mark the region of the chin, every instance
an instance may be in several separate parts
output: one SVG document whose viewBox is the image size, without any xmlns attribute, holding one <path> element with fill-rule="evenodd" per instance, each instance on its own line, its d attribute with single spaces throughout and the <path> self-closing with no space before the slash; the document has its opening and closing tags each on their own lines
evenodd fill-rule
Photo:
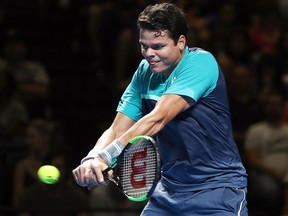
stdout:
<svg viewBox="0 0 288 216">
<path fill-rule="evenodd" d="M 156 68 L 150 67 L 150 70 L 154 73 L 159 73 L 163 72 L 163 69 L 155 67 Z"/>
</svg>

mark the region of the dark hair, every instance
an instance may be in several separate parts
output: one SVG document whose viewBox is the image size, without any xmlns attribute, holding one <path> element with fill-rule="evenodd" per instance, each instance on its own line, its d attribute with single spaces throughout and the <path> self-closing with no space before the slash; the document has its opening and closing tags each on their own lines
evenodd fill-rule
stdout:
<svg viewBox="0 0 288 216">
<path fill-rule="evenodd" d="M 171 37 L 174 41 L 176 43 L 181 35 L 187 36 L 188 31 L 188 27 L 185 16 L 184 12 L 173 4 L 171 3 L 163 3 L 161 4 L 149 5 L 139 14 L 137 22 L 139 29 L 143 29 L 151 31 L 155 31 L 159 33 L 159 36 L 162 31 L 168 30 Z"/>
</svg>

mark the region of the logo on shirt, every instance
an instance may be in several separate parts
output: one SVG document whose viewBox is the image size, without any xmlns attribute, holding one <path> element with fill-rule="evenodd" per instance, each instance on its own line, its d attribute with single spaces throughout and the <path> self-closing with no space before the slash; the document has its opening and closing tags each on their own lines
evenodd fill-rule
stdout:
<svg viewBox="0 0 288 216">
<path fill-rule="evenodd" d="M 171 86 L 176 80 L 176 77 L 173 77 L 170 83 Z"/>
</svg>

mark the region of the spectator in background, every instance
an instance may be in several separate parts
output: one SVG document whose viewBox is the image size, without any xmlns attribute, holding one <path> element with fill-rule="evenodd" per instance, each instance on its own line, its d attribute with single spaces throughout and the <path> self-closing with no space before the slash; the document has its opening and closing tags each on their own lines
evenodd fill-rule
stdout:
<svg viewBox="0 0 288 216">
<path fill-rule="evenodd" d="M 288 30 L 284 31 L 281 35 L 281 37 L 278 44 L 278 49 L 277 47 L 278 51 L 277 56 L 279 59 L 279 63 L 280 65 L 284 65 L 285 69 L 287 69 L 288 68 L 288 64 L 287 60 L 288 56 Z"/>
<path fill-rule="evenodd" d="M 213 39 L 211 29 L 215 20 L 217 12 L 216 5 L 212 2 L 208 0 L 200 1 L 179 0 L 175 2 L 177 6 L 184 9 L 187 19 L 190 28 L 194 30 L 188 33 L 187 43 L 191 46 L 201 47 L 206 50 L 211 50 L 211 52 L 214 52 L 213 48 Z"/>
<path fill-rule="evenodd" d="M 282 96 L 279 94 L 273 94 L 268 96 L 267 96 L 263 104 L 266 119 L 259 123 L 253 124 L 249 127 L 245 141 L 245 147 L 248 164 L 250 187 L 249 189 L 248 200 L 251 206 L 251 210 L 255 211 L 255 216 L 257 216 L 256 212 L 259 212 L 259 216 L 279 216 L 281 212 L 287 214 L 288 212 L 283 212 L 283 199 L 288 199 L 283 196 L 284 188 L 288 186 L 284 183 L 288 168 L 288 125 L 283 123 L 282 119 L 284 102 Z"/>
<path fill-rule="evenodd" d="M 16 38 L 9 39 L 5 44 L 4 49 L 4 54 L 3 58 L 0 58 L 0 70 L 6 70 L 12 75 L 15 80 L 17 89 L 15 93 L 15 97 L 19 100 L 25 104 L 28 110 L 30 118 L 42 117 L 46 117 L 46 110 L 47 100 L 49 93 L 49 82 L 50 84 L 49 76 L 47 72 L 45 67 L 40 63 L 27 59 L 26 57 L 28 49 L 27 45 L 22 39 Z"/>
<path fill-rule="evenodd" d="M 276 60 L 275 56 L 269 55 L 262 55 L 258 62 L 256 66 L 257 80 L 257 94 L 258 94 L 257 98 L 260 103 L 264 102 L 269 95 L 274 93 L 277 92 L 281 93 L 283 96 L 284 92 L 283 85 L 281 79 L 282 73 L 280 68 L 281 66 L 277 64 L 277 60 Z"/>
<path fill-rule="evenodd" d="M 88 46 L 89 45 L 92 47 L 93 53 L 97 58 L 101 57 L 101 56 L 103 52 L 103 39 L 106 32 L 103 32 L 103 24 L 107 22 L 107 15 L 114 6 L 114 3 L 111 1 L 90 1 L 90 4 L 87 5 L 83 8 L 85 8 L 85 12 L 87 24 L 87 32 L 90 44 L 89 42 Z"/>
<path fill-rule="evenodd" d="M 134 1 L 128 0 L 116 1 L 116 10 L 117 20 L 115 20 L 118 24 L 117 34 L 117 38 L 115 43 L 114 60 L 114 81 L 115 86 L 112 86 L 113 92 L 118 97 L 125 89 L 129 83 L 133 73 L 129 73 L 129 71 L 134 71 L 138 67 L 137 63 L 142 57 L 139 51 L 138 36 L 138 30 L 135 26 L 135 22 L 137 19 L 139 13 L 148 5 L 150 1 L 146 0 L 138 0 Z"/>
<path fill-rule="evenodd" d="M 281 36 L 281 38 L 279 42 L 278 47 L 279 52 L 277 54 L 277 65 L 279 65 L 280 74 L 279 75 L 281 79 L 281 84 L 283 85 L 283 89 L 287 96 L 288 90 L 288 60 L 287 62 L 288 56 L 288 30 L 286 30 Z M 288 120 L 288 118 L 286 119 Z M 288 121 L 286 122 L 288 123 Z M 287 97 L 286 98 L 287 100 Z"/>
<path fill-rule="evenodd" d="M 12 75 L 6 71 L 0 71 L 0 146 L 2 147 L 12 145 L 16 138 L 20 133 L 23 128 L 24 124 L 28 122 L 28 114 L 25 106 L 21 102 L 17 100 L 13 97 L 16 89 L 15 83 L 14 79 Z"/>
<path fill-rule="evenodd" d="M 283 26 L 278 14 L 274 9 L 274 11 L 269 9 L 269 11 L 265 13 L 263 12 L 255 12 L 251 14 L 251 18 L 250 23 L 248 27 L 249 36 L 253 50 L 254 54 L 259 57 L 263 55 L 267 55 L 276 54 L 278 50 L 277 51 L 277 46 L 281 37 L 282 32 L 283 30 Z"/>
<path fill-rule="evenodd" d="M 213 44 L 216 55 L 218 52 L 222 52 L 225 50 L 226 44 L 233 32 L 239 28 L 237 21 L 237 11 L 234 4 L 231 2 L 227 1 L 227 2 L 221 4 L 216 14 L 217 19 L 216 20 L 211 27 L 212 37 L 214 42 Z"/>
<path fill-rule="evenodd" d="M 248 34 L 245 30 L 246 29 L 238 29 L 234 31 L 233 31 L 228 40 L 226 44 L 225 50 L 224 52 L 236 63 L 241 63 L 245 64 L 249 67 L 253 65 L 254 61 L 253 60 L 253 56 L 251 51 L 251 47 L 250 40 Z"/>
<path fill-rule="evenodd" d="M 247 128 L 252 124 L 257 122 L 261 120 L 262 118 L 260 106 L 257 100 L 257 96 L 256 92 L 255 83 L 256 81 L 253 72 L 250 67 L 243 63 L 239 63 L 232 67 L 229 74 L 227 78 L 228 94 L 229 98 L 231 115 L 231 119 L 233 127 L 233 132 L 236 143 L 238 147 L 243 160 L 245 163 L 244 156 L 244 139 L 246 135 Z"/>
<path fill-rule="evenodd" d="M 57 152 L 56 153 L 52 152 L 48 156 L 43 162 L 42 165 L 47 164 L 55 166 L 59 169 L 60 173 L 60 178 L 58 182 L 51 185 L 43 183 L 36 184 L 24 190 L 24 191 L 17 206 L 18 216 L 89 216 L 89 205 L 87 195 L 77 187 L 71 183 L 71 177 L 69 169 L 68 171 L 67 157 L 63 151 Z"/>
<path fill-rule="evenodd" d="M 285 23 L 286 22 L 287 24 L 288 16 L 288 1 L 286 0 L 277 0 L 277 3 L 279 11 Z"/>
<path fill-rule="evenodd" d="M 13 98 L 14 93 L 15 89 L 14 80 L 10 74 L 5 71 L 1 71 L 0 74 L 0 172 L 2 176 L 6 176 L 8 178 L 1 178 L 0 183 L 0 192 L 1 196 L 0 199 L 0 203 L 5 202 L 11 195 L 11 181 L 9 177 L 11 177 L 10 169 L 10 165 L 11 159 L 14 155 L 19 153 L 19 151 L 24 147 L 17 141 L 25 125 L 28 120 L 28 114 L 26 109 L 24 105 L 18 101 Z"/>
<path fill-rule="evenodd" d="M 30 121 L 26 128 L 26 136 L 24 141 L 27 146 L 27 154 L 21 160 L 17 162 L 14 169 L 13 188 L 13 202 L 14 206 L 17 206 L 20 198 L 24 190 L 30 186 L 39 184 L 37 175 L 37 171 L 42 164 L 44 159 L 53 145 L 58 145 L 55 142 L 55 124 L 41 119 L 37 119 Z"/>
</svg>

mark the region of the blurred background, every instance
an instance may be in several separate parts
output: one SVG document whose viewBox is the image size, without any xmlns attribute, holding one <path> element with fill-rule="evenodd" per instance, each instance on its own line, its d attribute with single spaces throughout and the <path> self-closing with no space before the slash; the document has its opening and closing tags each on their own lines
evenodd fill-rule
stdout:
<svg viewBox="0 0 288 216">
<path fill-rule="evenodd" d="M 92 147 L 101 133 L 108 127 L 114 117 L 118 100 L 136 69 L 141 57 L 138 42 L 137 15 L 149 4 L 169 1 L 143 0 L 0 0 L 0 196 L 0 215 L 32 216 L 37 215 L 89 215 L 93 216 L 138 215 L 145 203 L 130 203 L 114 187 L 98 187 L 89 192 L 75 185 L 72 179 L 71 172 Z M 218 61 L 226 77 L 234 135 L 244 164 L 249 175 L 248 207 L 251 215 L 276 216 L 288 211 L 288 190 L 286 189 L 288 180 L 288 102 L 287 98 L 288 80 L 288 0 L 171 0 L 186 12 L 191 32 L 188 37 L 188 46 L 193 47 L 200 47 L 211 52 Z M 36 174 L 38 167 L 46 163 L 55 164 L 62 172 L 60 183 L 53 185 L 40 184 Z"/>
</svg>

